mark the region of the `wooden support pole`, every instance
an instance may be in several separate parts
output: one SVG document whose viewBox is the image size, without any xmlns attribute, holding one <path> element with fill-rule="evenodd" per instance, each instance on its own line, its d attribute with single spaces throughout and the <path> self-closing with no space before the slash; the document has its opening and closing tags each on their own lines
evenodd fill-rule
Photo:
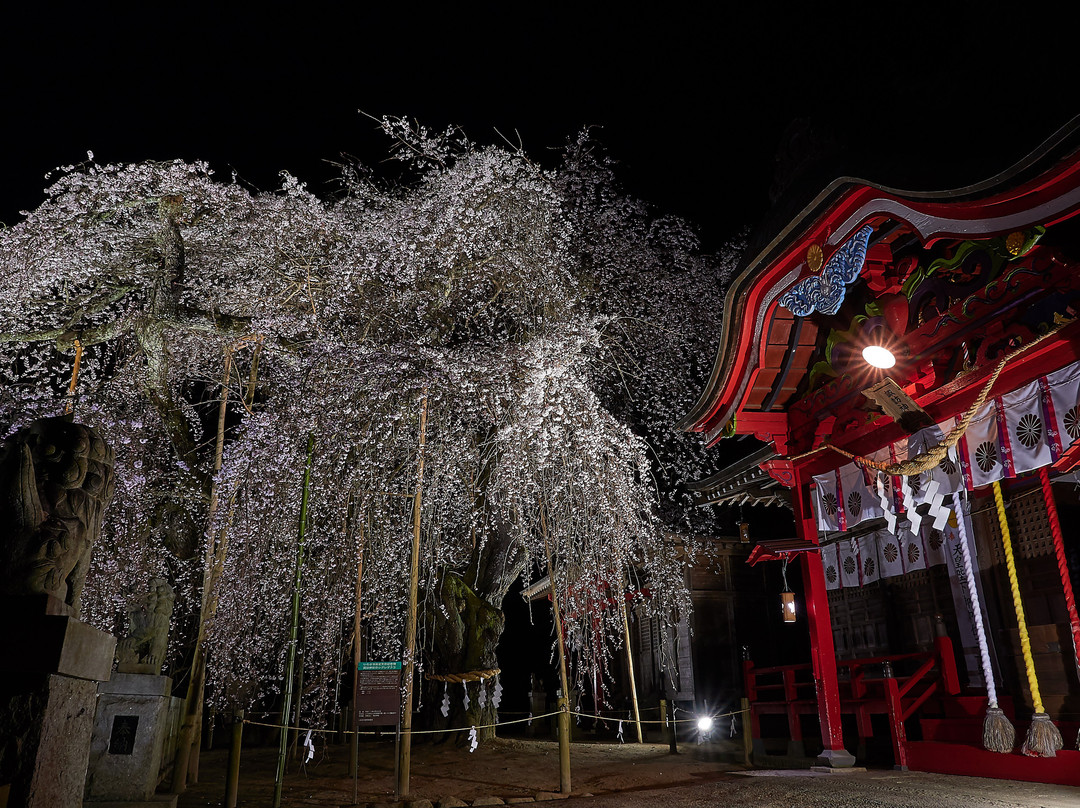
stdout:
<svg viewBox="0 0 1080 808">
<path fill-rule="evenodd" d="M 544 540 L 547 559 L 548 574 L 551 590 L 552 604 L 559 658 L 559 669 L 562 694 L 558 702 L 559 710 L 558 723 L 560 762 L 560 792 L 567 795 L 571 793 L 570 749 L 570 723 L 568 678 L 563 629 L 552 564 L 546 522 L 546 509 L 542 500 L 540 506 L 541 528 Z"/>
<path fill-rule="evenodd" d="M 404 712 L 401 719 L 401 742 L 399 748 L 396 794 L 398 799 L 402 799 L 409 794 L 411 757 L 411 730 L 414 694 L 414 686 L 419 558 L 421 523 L 421 510 L 427 413 L 427 388 L 425 384 L 421 398 L 420 427 L 416 490 L 414 494 L 413 525 L 413 538 L 411 554 L 409 588 L 406 626 L 404 678 L 405 696 Z"/>
<path fill-rule="evenodd" d="M 744 697 L 740 701 L 741 710 L 743 754 L 744 764 L 748 766 L 752 764 L 752 734 L 750 708 L 750 702 L 748 698 Z"/>
<path fill-rule="evenodd" d="M 183 793 L 188 782 L 197 783 L 206 670 L 206 630 L 215 613 L 217 604 L 216 586 L 223 568 L 227 544 L 227 531 L 223 530 L 215 536 L 211 529 L 208 533 L 204 559 L 203 582 L 198 630 L 195 649 L 184 706 L 184 711 L 172 773 L 171 793 Z M 232 370 L 232 346 L 225 349 L 215 449 L 214 474 L 208 511 L 207 525 L 212 526 L 219 506 L 220 496 L 217 477 L 222 465 L 230 378 Z"/>
<path fill-rule="evenodd" d="M 231 731 L 231 741 L 228 760 L 224 804 L 224 808 L 237 808 L 237 799 L 241 751 L 244 710 L 237 710 L 234 715 Z"/>
<path fill-rule="evenodd" d="M 631 638 L 629 628 L 625 595 L 623 595 L 620 602 L 626 649 L 626 655 L 631 696 L 632 708 L 638 743 L 643 743 L 643 738 L 636 685 Z"/>
</svg>

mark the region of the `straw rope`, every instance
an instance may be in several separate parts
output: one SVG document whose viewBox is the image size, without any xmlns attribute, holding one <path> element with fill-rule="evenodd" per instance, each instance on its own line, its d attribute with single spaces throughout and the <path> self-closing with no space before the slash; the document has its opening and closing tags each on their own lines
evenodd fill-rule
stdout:
<svg viewBox="0 0 1080 808">
<path fill-rule="evenodd" d="M 981 605 L 975 578 L 967 528 L 966 497 L 958 493 L 953 509 L 957 522 L 962 554 L 964 576 L 972 606 L 973 618 L 988 697 L 988 706 L 983 729 L 983 745 L 987 750 L 1002 753 L 1011 753 L 1015 743 L 1015 729 L 998 704 L 996 686 L 985 629 Z"/>
<path fill-rule="evenodd" d="M 1044 502 L 1051 531 L 1059 574 L 1061 579 L 1066 607 L 1069 617 L 1075 663 L 1080 676 L 1080 622 L 1067 563 L 1062 530 L 1047 468 L 1044 466 L 1039 468 L 1039 476 Z M 1080 733 L 1078 733 L 1076 746 L 1080 750 Z"/>
<path fill-rule="evenodd" d="M 828 448 L 854 461 L 865 468 L 871 468 L 891 475 L 908 476 L 921 473 L 936 467 L 947 455 L 949 449 L 956 445 L 966 432 L 979 410 L 984 405 L 1000 375 L 1009 361 L 1044 341 L 1075 321 L 1075 318 L 1061 323 L 1035 339 L 1011 351 L 1002 358 L 985 384 L 976 399 L 953 428 L 943 439 L 941 443 L 914 457 L 903 461 L 892 463 L 884 463 L 854 454 L 829 443 L 812 451 Z M 813 452 L 809 452 L 789 459 L 795 460 Z"/>
<path fill-rule="evenodd" d="M 1035 713 L 1043 713 L 1044 709 L 1034 664 L 1026 620 L 1020 593 L 1011 539 L 1000 483 L 995 481 L 992 486 L 997 512 L 997 516 L 1003 544 L 1006 564 L 1014 608 L 1017 620 L 1022 653 L 1025 665 L 1025 669 L 1032 697 Z"/>
<path fill-rule="evenodd" d="M 995 481 L 992 486 L 1014 607 L 1017 619 L 1022 653 L 1033 704 L 1034 714 L 1021 750 L 1026 756 L 1055 757 L 1057 750 L 1062 748 L 1063 742 L 1059 731 L 1046 714 L 1041 698 L 1019 587 L 1010 535 L 1000 483 Z"/>
<path fill-rule="evenodd" d="M 429 680 L 457 683 L 473 682 L 482 681 L 497 675 L 502 671 L 499 667 L 490 669 L 471 671 L 463 673 L 437 674 L 425 672 L 425 678 Z"/>
</svg>

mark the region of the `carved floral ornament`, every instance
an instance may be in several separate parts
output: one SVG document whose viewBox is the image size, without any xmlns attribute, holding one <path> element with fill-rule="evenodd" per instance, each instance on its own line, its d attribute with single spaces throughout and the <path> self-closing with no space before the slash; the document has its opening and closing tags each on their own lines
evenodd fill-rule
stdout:
<svg viewBox="0 0 1080 808">
<path fill-rule="evenodd" d="M 803 279 L 781 296 L 779 303 L 797 316 L 804 317 L 816 311 L 830 315 L 835 314 L 843 303 L 847 287 L 858 278 L 864 265 L 869 241 L 874 229 L 867 224 L 859 230 L 829 258 L 820 274 Z M 808 261 L 812 258 L 808 252 Z"/>
</svg>

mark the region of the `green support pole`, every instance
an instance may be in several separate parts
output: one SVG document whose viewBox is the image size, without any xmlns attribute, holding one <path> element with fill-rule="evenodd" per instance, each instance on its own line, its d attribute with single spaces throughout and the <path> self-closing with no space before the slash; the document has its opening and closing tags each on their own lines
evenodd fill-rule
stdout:
<svg viewBox="0 0 1080 808">
<path fill-rule="evenodd" d="M 285 685 L 284 703 L 282 711 L 282 725 L 280 737 L 273 806 L 280 808 L 287 751 L 288 733 L 288 724 L 291 711 L 295 662 L 298 637 L 300 598 L 302 575 L 302 569 L 310 484 L 311 467 L 314 450 L 314 438 L 309 434 L 308 451 L 304 475 L 298 534 L 298 543 L 294 589 L 292 604 L 292 622 Z"/>
</svg>

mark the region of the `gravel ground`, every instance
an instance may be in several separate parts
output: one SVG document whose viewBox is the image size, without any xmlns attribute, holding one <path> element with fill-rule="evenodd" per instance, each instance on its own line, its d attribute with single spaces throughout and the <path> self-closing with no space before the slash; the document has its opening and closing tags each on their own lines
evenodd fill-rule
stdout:
<svg viewBox="0 0 1080 808">
<path fill-rule="evenodd" d="M 696 808 L 702 806 L 773 808 L 1079 808 L 1080 788 L 923 773 L 898 773 L 879 771 L 818 775 L 802 770 L 787 770 L 728 776 L 723 781 L 619 794 L 599 795 L 589 798 L 571 798 L 565 805 L 577 808 L 612 808 L 626 806 L 645 806 L 662 808 Z"/>
</svg>

